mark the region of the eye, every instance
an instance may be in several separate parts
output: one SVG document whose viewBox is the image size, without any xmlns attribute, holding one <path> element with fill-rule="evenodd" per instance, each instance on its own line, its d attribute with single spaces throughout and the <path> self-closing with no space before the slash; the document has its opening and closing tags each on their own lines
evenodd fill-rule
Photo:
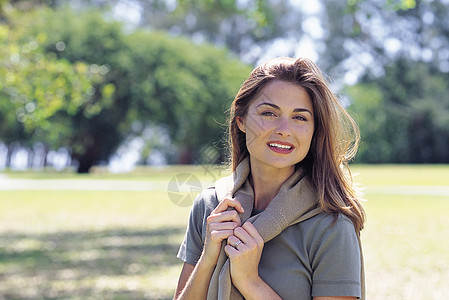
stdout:
<svg viewBox="0 0 449 300">
<path fill-rule="evenodd" d="M 274 112 L 270 111 L 265 111 L 261 113 L 262 116 L 273 117 L 277 116 L 276 115 Z"/>
<path fill-rule="evenodd" d="M 301 115 L 298 115 L 293 118 L 300 121 L 307 121 L 307 117 L 306 119 L 305 117 Z"/>
</svg>

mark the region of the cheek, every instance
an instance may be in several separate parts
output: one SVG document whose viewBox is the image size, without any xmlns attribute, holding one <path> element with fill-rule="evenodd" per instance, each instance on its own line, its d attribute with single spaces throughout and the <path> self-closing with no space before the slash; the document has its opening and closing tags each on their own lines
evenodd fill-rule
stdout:
<svg viewBox="0 0 449 300">
<path fill-rule="evenodd" d="M 307 128 L 306 133 L 308 137 L 308 139 L 309 139 L 311 140 L 313 136 L 314 132 L 313 128 L 309 129 L 308 130 Z"/>
<path fill-rule="evenodd" d="M 295 132 L 298 139 L 308 140 L 309 138 L 310 140 L 314 133 L 314 128 L 311 126 L 300 126 L 295 129 Z"/>
<path fill-rule="evenodd" d="M 247 135 L 255 136 L 260 137 L 266 132 L 269 131 L 269 122 L 264 122 L 263 120 L 255 118 L 248 118 L 246 125 Z"/>
<path fill-rule="evenodd" d="M 312 144 L 312 140 L 313 138 L 314 132 L 313 128 L 308 127 L 306 128 L 301 128 L 301 129 L 297 131 L 297 135 L 296 137 L 299 144 L 302 145 L 302 150 L 307 152 L 309 151 Z"/>
<path fill-rule="evenodd" d="M 313 139 L 312 138 L 314 134 L 314 125 L 309 125 L 311 126 L 307 126 L 305 129 L 305 132 L 309 139 Z"/>
</svg>

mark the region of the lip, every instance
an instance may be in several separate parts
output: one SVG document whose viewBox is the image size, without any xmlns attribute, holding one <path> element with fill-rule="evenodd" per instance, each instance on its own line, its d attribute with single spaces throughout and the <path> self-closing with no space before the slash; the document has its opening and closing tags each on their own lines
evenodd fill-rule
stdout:
<svg viewBox="0 0 449 300">
<path fill-rule="evenodd" d="M 269 148 L 271 150 L 277 153 L 283 154 L 287 154 L 291 153 L 294 149 L 295 148 L 293 144 L 287 142 L 277 141 L 270 141 L 266 144 Z M 289 149 L 285 149 L 271 146 L 269 145 L 273 143 L 275 143 L 280 145 L 292 147 Z"/>
</svg>

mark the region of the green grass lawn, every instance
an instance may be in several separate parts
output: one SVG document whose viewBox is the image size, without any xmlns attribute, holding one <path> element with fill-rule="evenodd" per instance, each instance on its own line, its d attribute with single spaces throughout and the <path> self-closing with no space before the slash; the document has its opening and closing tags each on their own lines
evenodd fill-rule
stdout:
<svg viewBox="0 0 449 300">
<path fill-rule="evenodd" d="M 171 299 L 182 264 L 175 257 L 179 244 L 182 240 L 190 208 L 174 205 L 166 189 L 156 191 L 145 192 L 129 191 L 0 191 L 0 299 Z M 365 203 L 368 219 L 362 236 L 365 258 L 368 299 L 444 299 L 449 293 L 447 282 L 449 275 L 449 195 L 401 194 L 389 194 L 381 188 L 385 186 L 399 186 L 404 189 L 410 186 L 423 185 L 425 190 L 433 191 L 432 186 L 449 187 L 449 166 L 353 166 L 353 173 L 358 173 L 356 180 L 366 187 Z M 182 173 L 192 173 L 202 182 L 209 182 L 224 173 L 221 169 L 198 166 L 155 169 L 141 169 L 129 174 L 108 174 L 101 170 L 91 175 L 80 176 L 68 173 L 7 172 L 3 174 L 10 178 L 23 179 L 90 179 L 169 181 L 176 175 Z"/>
<path fill-rule="evenodd" d="M 0 196 L 0 298 L 27 299 L 154 299 L 166 299 L 170 297 L 179 272 L 179 262 L 175 257 L 178 245 L 182 239 L 189 208 L 183 208 L 176 206 L 168 199 L 166 191 L 145 192 L 25 191 L 2 191 Z"/>
</svg>

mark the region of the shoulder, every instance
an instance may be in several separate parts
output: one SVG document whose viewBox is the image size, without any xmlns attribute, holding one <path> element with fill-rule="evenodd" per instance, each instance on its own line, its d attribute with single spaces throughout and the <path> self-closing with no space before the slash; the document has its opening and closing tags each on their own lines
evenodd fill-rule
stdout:
<svg viewBox="0 0 449 300">
<path fill-rule="evenodd" d="M 204 189 L 196 196 L 193 202 L 192 209 L 192 213 L 195 214 L 204 215 L 208 216 L 213 209 L 218 205 L 218 202 L 216 194 L 215 187 L 212 186 Z"/>
<path fill-rule="evenodd" d="M 334 241 L 342 241 L 349 242 L 347 241 L 357 242 L 357 234 L 354 226 L 351 220 L 343 214 L 333 215 L 323 212 L 298 224 L 298 229 L 301 235 L 307 242 L 312 252 L 324 244 Z"/>
<path fill-rule="evenodd" d="M 305 224 L 309 231 L 307 231 L 309 244 L 310 256 L 313 262 L 317 263 L 325 257 L 335 257 L 336 254 L 342 260 L 341 254 L 344 253 L 357 260 L 359 256 L 359 238 L 354 226 L 350 219 L 343 214 L 333 215 L 325 213 L 322 213 L 308 220 L 308 223 Z M 334 259 L 330 259 L 331 262 Z"/>
<path fill-rule="evenodd" d="M 326 212 L 322 212 L 308 219 L 289 227 L 281 235 L 297 244 L 306 246 L 312 252 L 324 242 L 326 243 L 332 240 L 342 240 L 349 239 L 357 242 L 357 234 L 354 226 L 351 220 L 347 217 L 341 214 L 335 216 Z"/>
<path fill-rule="evenodd" d="M 303 222 L 302 226 L 310 229 L 317 232 L 322 232 L 330 230 L 334 231 L 338 231 L 344 229 L 346 230 L 351 229 L 355 231 L 355 228 L 351 220 L 346 216 L 342 214 L 333 215 L 325 212 L 322 212 L 308 219 Z"/>
</svg>

